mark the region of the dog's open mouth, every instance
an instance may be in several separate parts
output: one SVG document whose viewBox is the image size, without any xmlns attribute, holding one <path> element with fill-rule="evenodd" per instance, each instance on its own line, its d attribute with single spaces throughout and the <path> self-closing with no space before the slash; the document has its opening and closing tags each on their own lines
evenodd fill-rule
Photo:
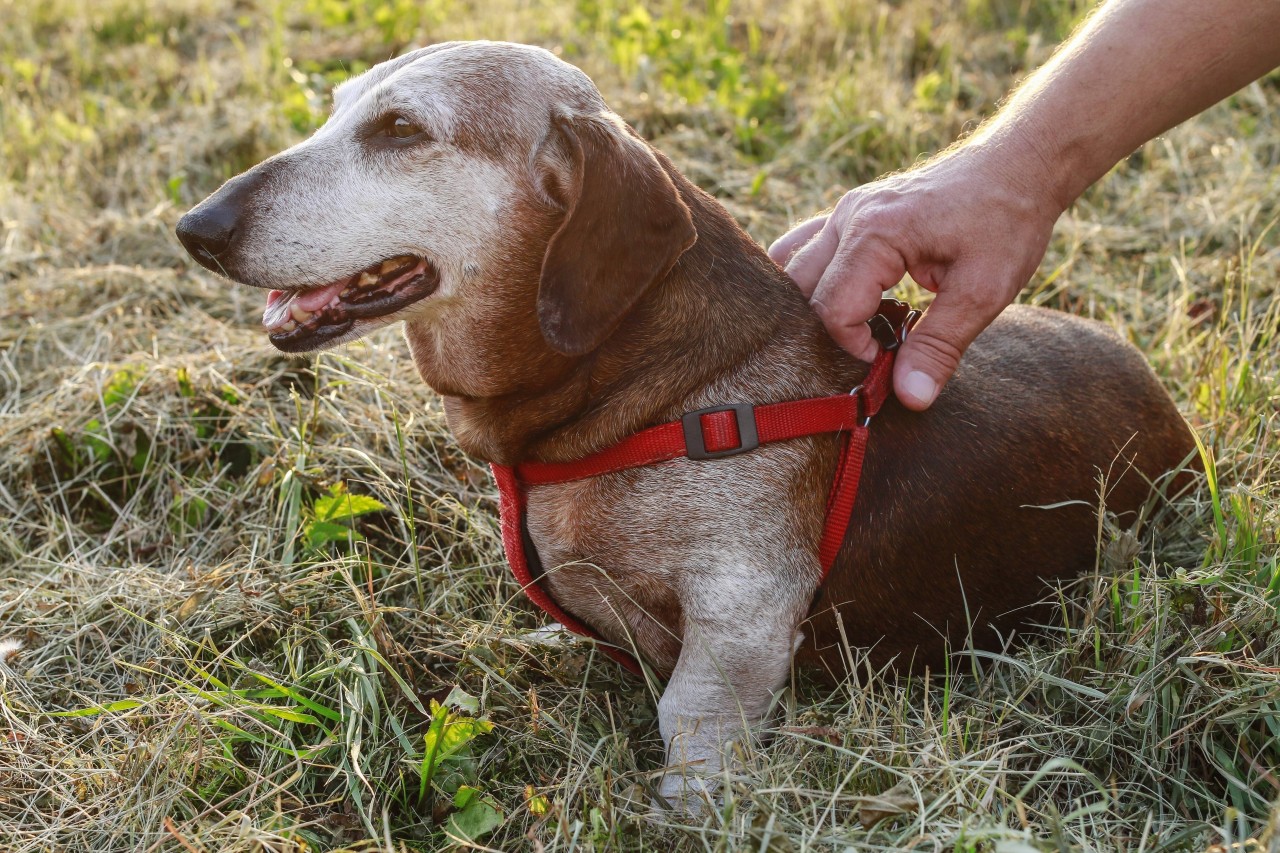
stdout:
<svg viewBox="0 0 1280 853">
<path fill-rule="evenodd" d="M 300 352 L 317 349 L 330 342 L 349 334 L 359 321 L 388 316 L 433 293 L 439 285 L 438 271 L 424 258 L 410 255 L 402 255 L 384 260 L 350 276 L 326 285 L 296 290 L 271 290 L 262 319 L 271 343 L 284 352 Z"/>
</svg>

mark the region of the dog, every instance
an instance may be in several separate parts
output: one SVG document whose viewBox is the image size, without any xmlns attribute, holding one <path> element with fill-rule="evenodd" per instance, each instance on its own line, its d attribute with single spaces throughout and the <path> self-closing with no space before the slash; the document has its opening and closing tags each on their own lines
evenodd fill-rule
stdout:
<svg viewBox="0 0 1280 853">
<path fill-rule="evenodd" d="M 545 50 L 511 43 L 465 42 L 432 45 L 381 64 L 336 88 L 332 116 L 312 137 L 235 177 L 180 219 L 177 236 L 198 263 L 241 284 L 270 289 L 264 319 L 272 344 L 289 353 L 332 347 L 399 319 L 421 378 L 442 396 L 449 425 L 465 452 L 500 466 L 579 461 L 642 430 L 703 408 L 846 395 L 868 378 L 869 367 L 838 348 L 788 277 L 713 198 L 696 187 L 609 109 L 589 77 Z M 685 805 L 713 795 L 727 744 L 760 729 L 795 660 L 839 678 L 847 672 L 850 647 L 866 648 L 871 665 L 936 665 L 950 647 L 999 645 L 1037 616 L 1047 583 L 1093 567 L 1098 552 L 1100 510 L 1134 525 L 1159 485 L 1195 455 L 1190 430 L 1138 351 L 1098 323 L 1039 308 L 1012 306 L 977 339 L 931 410 L 913 414 L 889 399 L 870 424 L 857 497 L 838 556 L 825 583 L 817 552 L 844 438 L 837 432 L 773 442 L 720 458 L 686 459 L 528 487 L 522 531 L 546 568 L 538 588 L 609 644 L 632 651 L 668 678 L 657 709 L 668 760 L 660 794 Z"/>
</svg>

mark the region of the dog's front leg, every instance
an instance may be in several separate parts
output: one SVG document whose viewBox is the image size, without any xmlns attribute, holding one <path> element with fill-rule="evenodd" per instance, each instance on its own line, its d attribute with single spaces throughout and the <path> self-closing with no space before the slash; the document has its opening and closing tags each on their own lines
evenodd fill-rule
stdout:
<svg viewBox="0 0 1280 853">
<path fill-rule="evenodd" d="M 684 627 L 680 657 L 658 705 L 659 727 L 666 746 L 667 766 L 659 792 L 675 808 L 696 814 L 714 795 L 718 783 L 714 777 L 721 771 L 732 742 L 747 738 L 763 722 L 777 690 L 785 683 L 793 654 L 801 639 L 798 629 L 814 587 L 805 583 L 785 583 L 781 577 L 761 573 L 737 571 L 684 601 Z"/>
</svg>

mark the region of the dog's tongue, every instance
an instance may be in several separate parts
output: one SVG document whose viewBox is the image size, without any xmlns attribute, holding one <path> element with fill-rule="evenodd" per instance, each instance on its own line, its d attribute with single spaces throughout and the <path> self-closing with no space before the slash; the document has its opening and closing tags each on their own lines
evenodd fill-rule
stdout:
<svg viewBox="0 0 1280 853">
<path fill-rule="evenodd" d="M 328 305 L 350 283 L 346 278 L 328 285 L 299 292 L 295 297 L 294 302 L 300 307 L 309 312 L 316 312 Z"/>
<path fill-rule="evenodd" d="M 315 313 L 326 306 L 350 283 L 344 279 L 338 282 L 306 290 L 293 292 L 278 290 L 269 291 L 263 318 L 264 324 L 271 328 L 286 321 L 289 317 L 289 307 L 293 304 L 310 313 Z"/>
<path fill-rule="evenodd" d="M 284 309 L 284 305 L 293 295 L 293 304 L 304 310 L 314 314 L 338 296 L 349 283 L 347 278 L 321 287 L 313 287 L 304 291 L 270 291 L 266 297 L 266 310 L 261 312 L 264 318 L 275 318 L 275 314 L 287 315 L 288 311 Z"/>
</svg>

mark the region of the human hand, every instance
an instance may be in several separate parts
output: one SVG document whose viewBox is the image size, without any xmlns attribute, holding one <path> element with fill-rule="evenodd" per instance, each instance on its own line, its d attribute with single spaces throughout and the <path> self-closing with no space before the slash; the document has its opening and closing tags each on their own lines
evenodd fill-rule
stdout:
<svg viewBox="0 0 1280 853">
<path fill-rule="evenodd" d="M 796 282 L 836 342 L 857 358 L 872 361 L 878 348 L 865 322 L 876 312 L 882 294 L 908 276 L 937 295 L 897 355 L 894 373 L 895 394 L 904 405 L 919 412 L 928 408 L 954 372 L 965 350 L 1026 285 L 1044 256 L 1050 234 L 1063 206 L 1053 199 L 1049 180 L 1039 181 L 1036 169 L 1021 168 L 1001 156 L 999 147 L 968 144 L 917 169 L 885 178 L 848 192 L 830 213 L 801 223 L 770 246 L 769 253 Z"/>
</svg>

